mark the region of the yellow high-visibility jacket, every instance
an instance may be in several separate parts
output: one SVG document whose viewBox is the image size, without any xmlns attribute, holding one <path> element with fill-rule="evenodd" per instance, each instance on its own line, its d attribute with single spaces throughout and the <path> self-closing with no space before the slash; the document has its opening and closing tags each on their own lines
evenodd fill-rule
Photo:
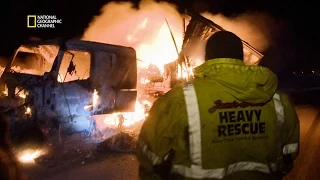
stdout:
<svg viewBox="0 0 320 180">
<path fill-rule="evenodd" d="M 171 179 L 275 179 L 277 172 L 283 171 L 283 155 L 290 155 L 295 160 L 299 152 L 299 140 L 300 132 L 299 120 L 294 108 L 286 97 L 276 93 L 278 82 L 276 75 L 266 68 L 259 66 L 245 66 L 242 60 L 222 58 L 207 61 L 194 69 L 195 79 L 191 82 L 175 86 L 169 92 L 162 96 L 155 102 L 150 110 L 149 115 L 142 127 L 137 146 L 137 156 L 140 162 L 140 179 L 161 179 L 158 171 L 154 169 L 163 165 L 168 156 L 168 152 L 174 152 L 170 169 Z"/>
</svg>

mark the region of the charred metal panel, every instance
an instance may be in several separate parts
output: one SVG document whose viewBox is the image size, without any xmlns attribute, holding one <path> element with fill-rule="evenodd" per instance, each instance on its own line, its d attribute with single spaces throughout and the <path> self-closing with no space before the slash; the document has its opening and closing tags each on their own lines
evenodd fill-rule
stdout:
<svg viewBox="0 0 320 180">
<path fill-rule="evenodd" d="M 63 125 L 59 127 L 61 128 L 61 131 L 64 134 L 76 133 L 81 132 L 85 132 L 89 133 L 96 128 L 93 120 L 91 116 L 75 116 L 73 117 L 71 122 L 70 117 L 67 117 L 59 118 L 59 124 Z"/>
<path fill-rule="evenodd" d="M 25 100 L 20 98 L 15 99 L 5 98 L 1 98 L 0 101 L 0 107 L 5 109 L 14 107 L 16 108 L 24 104 L 25 102 Z"/>
<path fill-rule="evenodd" d="M 137 94 L 136 88 L 137 78 L 136 57 L 134 49 L 112 49 L 109 51 L 97 51 L 93 54 L 93 58 L 91 75 L 91 79 L 93 87 L 97 89 L 99 97 L 98 106 L 95 114 L 105 113 L 109 113 L 113 111 L 123 111 L 127 112 L 134 111 L 136 98 Z"/>
<path fill-rule="evenodd" d="M 72 82 L 64 83 L 56 83 L 52 82 L 46 83 L 42 89 L 39 88 L 38 95 L 43 94 L 43 99 L 36 103 L 43 107 L 38 107 L 35 109 L 42 109 L 41 115 L 47 117 L 51 118 L 56 117 L 69 117 L 79 115 L 79 116 L 83 115 L 85 116 L 90 115 L 89 111 L 85 110 L 85 106 L 91 103 L 92 94 L 89 90 L 89 85 L 86 87 L 83 86 L 76 81 Z"/>
</svg>

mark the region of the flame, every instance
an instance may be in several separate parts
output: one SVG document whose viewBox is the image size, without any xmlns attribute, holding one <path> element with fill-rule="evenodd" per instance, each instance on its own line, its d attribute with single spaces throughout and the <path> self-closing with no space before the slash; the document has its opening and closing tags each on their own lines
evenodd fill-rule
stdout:
<svg viewBox="0 0 320 180">
<path fill-rule="evenodd" d="M 16 94 L 15 95 L 20 97 L 21 98 L 25 99 L 27 97 L 28 93 L 28 92 L 22 89 L 20 89 L 17 87 L 15 88 L 15 92 Z M 4 89 L 6 90 L 2 91 L 2 92 L 4 96 L 8 96 L 8 89 L 6 85 L 5 85 Z"/>
<path fill-rule="evenodd" d="M 84 105 L 84 110 L 90 110 L 94 107 L 91 105 L 86 105 L 85 107 Z"/>
<path fill-rule="evenodd" d="M 92 116 L 95 120 L 97 124 L 97 129 L 102 130 L 108 127 L 112 127 L 116 128 L 119 124 L 119 115 L 122 114 L 124 118 L 123 126 L 127 128 L 129 128 L 133 126 L 138 123 L 143 122 L 148 115 L 146 107 L 150 107 L 153 103 L 147 100 L 141 101 L 143 102 L 136 101 L 135 107 L 135 111 L 133 112 L 119 112 L 111 114 L 97 115 Z"/>
<path fill-rule="evenodd" d="M 119 114 L 122 114 L 124 118 L 123 127 L 130 127 L 144 120 L 148 115 L 147 109 L 152 106 L 154 99 L 150 98 L 148 94 L 148 88 L 152 87 L 154 83 L 162 80 L 164 75 L 164 65 L 177 60 L 180 49 L 182 45 L 183 35 L 183 25 L 182 18 L 176 7 L 171 4 L 163 2 L 157 3 L 153 1 L 143 0 L 140 4 L 139 10 L 132 8 L 132 4 L 127 2 L 118 3 L 116 2 L 111 2 L 105 5 L 101 10 L 101 15 L 94 18 L 85 31 L 82 40 L 92 41 L 110 44 L 133 47 L 135 49 L 138 62 L 138 83 L 137 85 L 138 95 L 135 106 L 135 112 L 118 112 L 106 115 L 94 115 L 99 130 L 101 130 L 107 127 L 117 127 L 119 123 Z M 175 40 L 171 37 L 171 30 Z M 161 91 L 163 87 L 157 87 Z M 154 66 L 157 68 L 149 68 Z"/>
<path fill-rule="evenodd" d="M 129 127 L 145 119 L 147 115 L 142 104 L 137 101 L 136 100 L 135 108 L 135 112 L 115 113 L 114 113 L 110 115 L 106 115 L 103 121 L 105 125 L 112 126 L 117 126 L 119 123 L 118 115 L 121 114 L 122 114 L 125 119 L 123 125 L 123 126 L 128 127 Z M 144 104 L 148 104 L 150 105 L 151 103 L 145 100 L 143 103 Z"/>
<path fill-rule="evenodd" d="M 27 115 L 31 115 L 31 108 L 29 107 L 27 107 L 25 113 Z"/>
<path fill-rule="evenodd" d="M 151 82 L 148 78 L 144 77 L 142 79 L 141 77 L 140 83 L 145 85 L 146 84 L 150 83 Z"/>
<path fill-rule="evenodd" d="M 166 23 L 163 23 L 160 28 L 158 32 L 156 32 L 154 37 L 149 39 L 149 42 L 140 44 L 136 47 L 137 55 L 138 58 L 144 61 L 146 67 L 150 65 L 151 64 L 156 65 L 163 74 L 164 69 L 164 65 L 174 61 L 178 58 L 178 54 L 175 48 L 173 40 L 170 34 L 170 32 Z"/>
<path fill-rule="evenodd" d="M 84 106 L 84 110 L 93 110 L 94 107 L 95 109 L 98 103 L 99 97 L 98 92 L 95 88 L 94 91 L 92 95 L 92 104 L 91 104 Z"/>
<path fill-rule="evenodd" d="M 19 94 L 19 98 L 20 97 L 24 99 L 26 98 L 26 94 Z"/>
<path fill-rule="evenodd" d="M 27 97 L 28 93 L 24 90 L 23 90 L 16 88 L 15 92 L 17 92 L 17 95 L 22 98 L 25 99 Z"/>
<path fill-rule="evenodd" d="M 34 160 L 44 154 L 44 151 L 39 149 L 35 150 L 29 149 L 25 150 L 24 150 L 18 153 L 18 158 L 19 162 L 24 163 L 35 163 Z"/>
<path fill-rule="evenodd" d="M 178 78 L 181 79 L 189 80 L 192 76 L 193 78 L 193 73 L 192 69 L 194 68 L 190 67 L 187 67 L 184 65 L 178 65 L 178 73 L 177 71 L 178 75 Z"/>
<path fill-rule="evenodd" d="M 59 83 L 63 83 L 62 75 L 58 74 L 57 80 Z"/>
<path fill-rule="evenodd" d="M 175 61 L 178 57 L 175 45 L 165 20 L 167 19 L 175 39 L 179 52 L 182 45 L 183 35 L 182 17 L 181 16 L 174 5 L 165 2 L 157 3 L 152 1 L 144 0 L 140 3 L 140 10 L 133 9 L 131 3 L 120 3 L 112 2 L 105 5 L 102 9 L 102 15 L 95 17 L 86 30 L 82 39 L 86 40 L 132 47 L 136 50 L 137 58 L 143 62 L 140 68 L 146 68 L 151 64 L 155 65 L 163 72 L 165 64 Z"/>
<path fill-rule="evenodd" d="M 95 108 L 98 102 L 99 96 L 97 90 L 95 89 L 93 93 L 93 98 L 92 96 L 93 101 L 92 99 L 93 103 L 92 104 L 93 108 Z"/>
</svg>

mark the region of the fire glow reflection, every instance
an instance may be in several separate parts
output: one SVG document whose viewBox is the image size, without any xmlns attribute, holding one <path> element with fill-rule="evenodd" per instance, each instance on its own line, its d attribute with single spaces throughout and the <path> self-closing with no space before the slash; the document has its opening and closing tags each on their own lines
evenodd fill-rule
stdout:
<svg viewBox="0 0 320 180">
<path fill-rule="evenodd" d="M 25 150 L 24 150 L 18 153 L 18 158 L 19 162 L 24 163 L 35 163 L 35 161 L 34 160 L 44 154 L 44 151 L 39 149 L 35 150 L 29 149 Z"/>
</svg>

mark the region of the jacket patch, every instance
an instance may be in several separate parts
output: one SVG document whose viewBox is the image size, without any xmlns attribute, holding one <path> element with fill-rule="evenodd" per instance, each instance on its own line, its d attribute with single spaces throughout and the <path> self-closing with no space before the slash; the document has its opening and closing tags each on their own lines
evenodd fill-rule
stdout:
<svg viewBox="0 0 320 180">
<path fill-rule="evenodd" d="M 255 103 L 240 102 L 240 103 L 236 101 L 223 103 L 222 100 L 218 100 L 216 101 L 215 101 L 213 106 L 210 108 L 209 108 L 208 112 L 211 113 L 213 113 L 217 111 L 215 110 L 222 109 L 230 109 L 235 108 L 233 109 L 239 108 L 256 107 L 261 107 L 265 105 L 267 103 L 257 103 L 253 104 Z"/>
<path fill-rule="evenodd" d="M 266 131 L 266 123 L 261 121 L 261 116 L 262 110 L 240 110 L 238 111 L 219 112 L 219 116 L 220 126 L 219 124 L 217 128 L 218 128 L 217 132 L 218 137 L 234 136 L 239 135 L 251 135 L 264 134 Z"/>
</svg>

